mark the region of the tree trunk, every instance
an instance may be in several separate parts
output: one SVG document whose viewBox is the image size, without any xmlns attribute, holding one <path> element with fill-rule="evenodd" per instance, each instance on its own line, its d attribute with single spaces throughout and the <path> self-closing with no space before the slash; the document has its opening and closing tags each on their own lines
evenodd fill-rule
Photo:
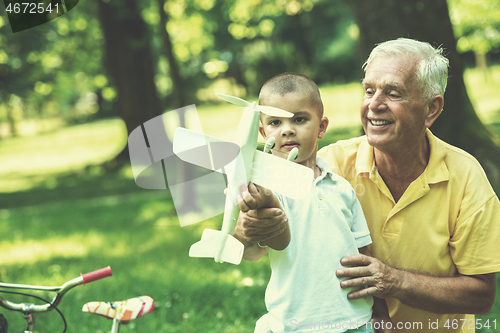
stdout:
<svg viewBox="0 0 500 333">
<path fill-rule="evenodd" d="M 18 135 L 17 129 L 15 115 L 14 117 L 14 112 L 12 107 L 8 105 L 7 108 L 7 118 L 11 135 L 13 137 L 17 137 Z"/>
<path fill-rule="evenodd" d="M 182 80 L 179 67 L 173 51 L 173 47 L 171 41 L 170 36 L 167 30 L 167 26 L 169 17 L 165 11 L 165 0 L 157 0 L 158 5 L 159 9 L 160 19 L 160 36 L 162 40 L 163 48 L 166 57 L 168 62 L 170 71 L 170 76 L 172 81 L 173 89 L 174 108 L 180 108 L 186 106 L 186 102 L 184 97 Z"/>
<path fill-rule="evenodd" d="M 117 91 L 117 106 L 119 115 L 124 121 L 129 134 L 136 128 L 140 126 L 145 122 L 161 114 L 161 109 L 154 80 L 155 68 L 150 48 L 150 36 L 146 25 L 142 18 L 136 0 L 127 0 L 106 2 L 98 0 L 99 18 L 104 36 L 105 44 L 105 67 Z M 128 152 L 126 148 L 118 156 L 117 160 L 128 160 Z"/>
<path fill-rule="evenodd" d="M 163 49 L 168 61 L 173 88 L 172 91 L 174 103 L 174 107 L 177 111 L 180 127 L 186 128 L 186 116 L 184 106 L 186 106 L 186 102 L 182 87 L 184 87 L 178 63 L 173 51 L 173 47 L 167 27 L 169 17 L 164 8 L 165 6 L 165 0 L 157 0 L 158 8 L 160 16 L 160 36 L 162 40 Z M 178 175 L 179 179 L 184 179 L 182 198 L 182 207 L 176 207 L 179 214 L 187 211 L 200 211 L 200 207 L 196 204 L 196 189 L 193 182 L 187 181 L 193 179 L 196 177 L 194 172 L 195 166 L 189 163 L 178 161 L 179 165 L 177 169 L 180 174 Z"/>
<path fill-rule="evenodd" d="M 496 137 L 483 125 L 477 116 L 467 94 L 463 78 L 463 65 L 460 57 L 456 49 L 456 42 L 453 32 L 446 0 L 424 0 L 414 1 L 382 0 L 373 1 L 353 0 L 352 5 L 360 32 L 359 51 L 361 59 L 365 61 L 375 44 L 401 37 L 405 37 L 427 42 L 434 46 L 442 46 L 445 50 L 445 54 L 450 62 L 448 87 L 445 96 L 445 103 L 444 110 L 431 129 L 436 136 L 453 145 L 461 148 L 472 154 L 481 162 L 491 181 L 496 186 L 500 186 L 500 147 L 495 144 Z"/>
</svg>

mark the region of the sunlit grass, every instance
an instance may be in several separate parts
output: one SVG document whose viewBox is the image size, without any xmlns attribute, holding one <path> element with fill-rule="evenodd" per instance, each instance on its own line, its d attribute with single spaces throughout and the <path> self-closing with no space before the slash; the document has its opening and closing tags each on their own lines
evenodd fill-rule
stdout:
<svg viewBox="0 0 500 333">
<path fill-rule="evenodd" d="M 16 123 L 16 128 L 18 135 L 23 136 L 33 136 L 38 135 L 52 131 L 57 130 L 64 126 L 65 122 L 63 118 L 50 118 L 48 119 L 24 119 Z M 0 123 L 0 137 L 7 137 L 11 133 L 10 125 L 6 122 L 2 122 L 4 123 Z M 0 112 L 4 111 L 1 108 L 3 106 L 0 107 Z"/>
<path fill-rule="evenodd" d="M 469 96 L 480 119 L 487 124 L 496 123 L 500 122 L 500 94 L 498 94 L 500 87 L 500 65 L 490 67 L 485 71 L 477 69 L 467 69 L 465 72 L 464 78 Z"/>
<path fill-rule="evenodd" d="M 324 106 L 324 115 L 328 117 L 329 121 L 329 131 L 335 131 L 342 128 L 355 127 L 360 126 L 359 110 L 363 96 L 363 90 L 360 83 L 349 83 L 351 84 L 319 87 Z"/>
<path fill-rule="evenodd" d="M 0 243 L 0 252 L 2 255 L 0 258 L 0 265 L 21 264 L 32 264 L 38 261 L 43 261 L 55 257 L 85 257 L 88 253 L 88 247 L 95 243 L 95 239 L 90 239 L 91 237 L 68 237 L 64 239 L 57 237 L 48 237 L 41 241 L 28 240 L 6 241 Z"/>
<path fill-rule="evenodd" d="M 126 133 L 123 122 L 117 119 L 113 119 L 68 127 L 36 137 L 20 137 L 2 141 L 0 148 L 0 156 L 10 156 L 14 162 L 0 164 L 0 173 L 16 172 L 23 173 L 33 169 L 40 173 L 49 172 L 58 172 L 91 164 L 103 163 L 112 154 L 120 151 L 126 145 Z"/>
<path fill-rule="evenodd" d="M 108 160 L 121 151 L 126 145 L 127 134 L 123 122 L 119 119 L 113 119 L 62 128 L 53 132 L 34 137 L 30 136 L 2 139 L 0 146 L 0 154 L 2 162 L 0 166 L 0 191 L 12 192 L 31 188 L 35 184 L 45 180 L 52 175 L 67 172 L 78 171 L 89 165 L 98 165 Z M 46 186 L 51 186 L 49 181 Z M 53 186 L 57 185 L 54 181 Z"/>
</svg>

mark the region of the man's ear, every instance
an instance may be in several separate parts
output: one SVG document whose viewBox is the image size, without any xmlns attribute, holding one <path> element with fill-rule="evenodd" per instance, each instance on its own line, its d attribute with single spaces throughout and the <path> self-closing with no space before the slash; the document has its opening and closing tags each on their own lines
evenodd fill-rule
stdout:
<svg viewBox="0 0 500 333">
<path fill-rule="evenodd" d="M 263 125 L 259 125 L 259 132 L 262 136 L 265 140 L 266 139 L 266 135 L 262 126 Z"/>
<path fill-rule="evenodd" d="M 328 128 L 329 121 L 327 117 L 325 116 L 321 118 L 320 123 L 320 130 L 318 135 L 318 139 L 323 139 L 326 133 L 327 128 Z"/>
<path fill-rule="evenodd" d="M 434 95 L 431 99 L 428 105 L 428 112 L 426 116 L 425 117 L 425 127 L 427 128 L 431 127 L 431 126 L 438 117 L 442 110 L 444 105 L 444 100 L 443 96 L 439 95 Z"/>
</svg>

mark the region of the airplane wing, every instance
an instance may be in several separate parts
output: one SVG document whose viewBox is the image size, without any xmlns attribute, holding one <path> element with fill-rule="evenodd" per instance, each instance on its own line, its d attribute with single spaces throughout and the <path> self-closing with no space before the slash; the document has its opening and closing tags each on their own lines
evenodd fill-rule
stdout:
<svg viewBox="0 0 500 333">
<path fill-rule="evenodd" d="M 223 243 L 223 249 L 219 259 L 222 262 L 228 262 L 236 265 L 240 264 L 243 255 L 244 245 L 231 235 L 217 230 L 205 229 L 203 232 L 201 240 L 191 246 L 189 253 L 189 257 L 201 257 L 214 258 L 218 257 L 218 252 L 221 248 L 220 244 Z"/>
<path fill-rule="evenodd" d="M 233 143 L 224 141 L 217 138 L 206 135 L 180 127 L 175 130 L 173 146 L 173 152 L 183 161 L 215 171 L 225 173 L 223 168 L 237 157 L 240 150 L 239 146 Z"/>
<path fill-rule="evenodd" d="M 288 197 L 295 199 L 303 198 L 309 195 L 309 191 L 314 179 L 314 175 L 313 170 L 299 164 L 294 163 L 282 158 L 256 150 L 252 168 L 252 172 L 250 180 L 256 184 L 279 193 Z"/>
</svg>

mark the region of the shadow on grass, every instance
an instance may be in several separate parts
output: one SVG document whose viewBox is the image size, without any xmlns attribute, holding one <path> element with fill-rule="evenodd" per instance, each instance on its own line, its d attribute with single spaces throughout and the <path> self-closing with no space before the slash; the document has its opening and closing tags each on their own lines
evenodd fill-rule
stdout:
<svg viewBox="0 0 500 333">
<path fill-rule="evenodd" d="M 57 201 L 68 201 L 108 196 L 110 195 L 140 193 L 147 191 L 138 187 L 133 180 L 125 176 L 120 172 L 105 172 L 103 168 L 99 166 L 90 166 L 78 172 L 65 173 L 48 176 L 38 181 L 34 179 L 40 176 L 22 176 L 25 178 L 33 178 L 34 187 L 29 190 L 17 192 L 0 193 L 1 208 L 10 208 L 37 205 Z"/>
</svg>

